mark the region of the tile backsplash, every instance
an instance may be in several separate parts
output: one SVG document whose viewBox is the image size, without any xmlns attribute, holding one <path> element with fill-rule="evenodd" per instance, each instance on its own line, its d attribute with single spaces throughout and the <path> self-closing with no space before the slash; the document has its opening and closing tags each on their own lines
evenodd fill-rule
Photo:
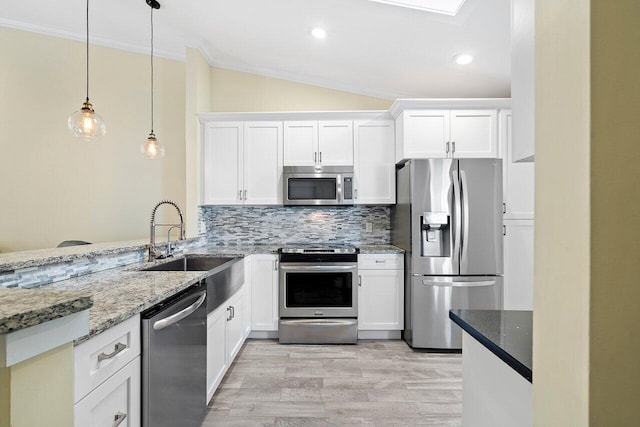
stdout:
<svg viewBox="0 0 640 427">
<path fill-rule="evenodd" d="M 200 233 L 206 235 L 207 244 L 220 246 L 229 245 L 304 243 L 345 243 L 357 245 L 362 244 L 390 244 L 390 208 L 386 206 L 350 206 L 316 207 L 250 206 L 201 206 L 199 210 Z M 371 231 L 366 230 L 367 223 L 371 223 Z"/>
</svg>

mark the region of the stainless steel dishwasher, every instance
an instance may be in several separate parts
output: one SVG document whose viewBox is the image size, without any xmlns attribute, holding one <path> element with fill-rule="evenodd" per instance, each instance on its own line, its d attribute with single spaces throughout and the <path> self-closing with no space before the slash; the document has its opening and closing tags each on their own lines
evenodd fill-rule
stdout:
<svg viewBox="0 0 640 427">
<path fill-rule="evenodd" d="M 147 427 L 200 427 L 206 413 L 206 282 L 203 281 L 142 313 L 142 426 Z"/>
</svg>

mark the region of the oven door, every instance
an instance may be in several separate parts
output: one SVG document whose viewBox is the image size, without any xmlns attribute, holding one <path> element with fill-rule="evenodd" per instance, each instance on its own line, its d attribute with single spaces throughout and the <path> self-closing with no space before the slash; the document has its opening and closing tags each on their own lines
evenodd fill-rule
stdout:
<svg viewBox="0 0 640 427">
<path fill-rule="evenodd" d="M 334 317 L 353 318 L 357 317 L 357 263 L 330 263 L 325 264 L 313 263 L 280 263 L 279 312 L 281 318 L 325 318 Z"/>
</svg>

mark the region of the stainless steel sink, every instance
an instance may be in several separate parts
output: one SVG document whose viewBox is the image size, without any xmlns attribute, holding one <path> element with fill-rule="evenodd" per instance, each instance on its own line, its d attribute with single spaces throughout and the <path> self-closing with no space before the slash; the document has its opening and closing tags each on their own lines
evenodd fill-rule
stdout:
<svg viewBox="0 0 640 427">
<path fill-rule="evenodd" d="M 229 257 L 188 256 L 187 256 L 150 267 L 142 269 L 142 271 L 208 271 L 213 269 L 234 259 Z"/>
<path fill-rule="evenodd" d="M 210 313 L 231 297 L 244 284 L 244 261 L 243 257 L 220 257 L 201 255 L 187 255 L 184 257 L 173 260 L 146 268 L 140 271 L 199 271 L 206 272 L 204 280 L 207 287 L 207 296 L 206 300 L 207 308 L 207 313 Z"/>
</svg>

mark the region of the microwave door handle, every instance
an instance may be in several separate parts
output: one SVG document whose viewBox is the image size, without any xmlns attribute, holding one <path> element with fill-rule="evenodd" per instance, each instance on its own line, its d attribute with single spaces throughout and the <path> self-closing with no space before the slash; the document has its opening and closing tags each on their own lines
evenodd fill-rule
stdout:
<svg viewBox="0 0 640 427">
<path fill-rule="evenodd" d="M 336 178 L 337 192 L 337 202 L 341 204 L 344 200 L 343 198 L 342 183 L 342 175 L 338 175 Z"/>
</svg>

